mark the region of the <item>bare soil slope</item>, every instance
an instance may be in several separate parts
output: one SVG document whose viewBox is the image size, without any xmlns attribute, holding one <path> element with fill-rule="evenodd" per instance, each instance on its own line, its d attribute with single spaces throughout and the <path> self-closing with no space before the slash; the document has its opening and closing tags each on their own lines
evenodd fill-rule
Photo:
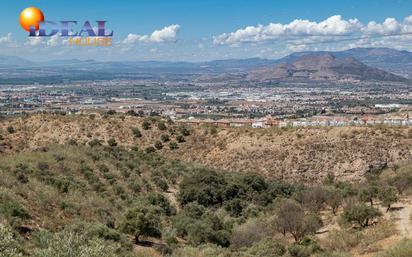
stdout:
<svg viewBox="0 0 412 257">
<path fill-rule="evenodd" d="M 178 150 L 171 150 L 166 146 L 158 152 L 172 158 L 228 170 L 249 171 L 257 172 L 269 177 L 275 177 L 306 182 L 320 182 L 328 172 L 334 173 L 339 179 L 354 181 L 362 179 L 363 175 L 368 172 L 373 172 L 402 161 L 412 161 L 412 128 L 373 128 L 361 127 L 293 129 L 243 129 L 219 128 L 217 134 L 211 134 L 211 129 L 206 127 L 192 127 L 191 135 L 186 137 L 186 142 L 179 144 Z M 171 135 L 170 129 L 178 130 L 178 124 L 168 125 L 168 130 L 160 131 L 154 123 L 149 131 L 141 128 L 143 118 L 129 117 L 121 118 L 117 116 L 106 118 L 97 117 L 92 119 L 88 116 L 64 116 L 34 115 L 24 119 L 20 118 L 10 120 L 0 121 L 0 127 L 4 138 L 0 143 L 0 151 L 5 152 L 21 151 L 29 148 L 33 149 L 53 143 L 64 143 L 71 139 L 75 140 L 79 143 L 86 143 L 95 138 L 100 139 L 104 144 L 110 138 L 115 138 L 119 144 L 127 147 L 138 146 L 142 149 L 154 144 L 162 134 L 169 134 L 174 141 L 176 135 Z M 140 138 L 134 138 L 131 128 L 138 127 L 144 135 Z M 12 126 L 17 131 L 11 134 L 6 131 L 8 126 Z"/>
</svg>

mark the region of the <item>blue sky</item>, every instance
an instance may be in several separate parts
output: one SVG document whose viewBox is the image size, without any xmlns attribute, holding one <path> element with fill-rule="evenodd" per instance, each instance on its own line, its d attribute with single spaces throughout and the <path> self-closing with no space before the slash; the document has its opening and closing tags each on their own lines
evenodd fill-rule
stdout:
<svg viewBox="0 0 412 257">
<path fill-rule="evenodd" d="M 15 0 L 0 2 L 0 54 L 19 55 L 34 59 L 51 59 L 90 58 L 106 60 L 187 60 L 191 61 L 215 59 L 261 57 L 266 58 L 277 58 L 294 51 L 309 50 L 339 50 L 352 47 L 381 46 L 389 46 L 401 49 L 412 50 L 411 45 L 412 20 L 404 19 L 412 15 L 412 1 L 406 0 L 306 0 L 284 0 L 167 0 L 101 0 L 97 1 L 77 0 L 66 1 L 60 0 L 47 0 L 31 1 Z M 114 30 L 115 45 L 109 49 L 81 47 L 81 49 L 67 46 L 62 39 L 55 38 L 49 42 L 28 42 L 27 33 L 19 26 L 18 17 L 21 11 L 28 6 L 36 6 L 43 11 L 47 20 L 57 21 L 62 20 L 94 21 L 103 19 L 108 21 L 108 27 Z M 339 40 L 345 36 L 344 42 Z"/>
</svg>

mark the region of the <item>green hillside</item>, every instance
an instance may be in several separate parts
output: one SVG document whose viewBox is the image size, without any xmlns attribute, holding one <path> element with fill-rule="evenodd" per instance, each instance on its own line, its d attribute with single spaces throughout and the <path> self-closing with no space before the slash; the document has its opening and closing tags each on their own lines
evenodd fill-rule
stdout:
<svg viewBox="0 0 412 257">
<path fill-rule="evenodd" d="M 336 181 L 330 174 L 321 186 L 306 186 L 273 180 L 269 181 L 256 174 L 217 171 L 164 158 L 157 154 L 137 149 L 123 149 L 112 142 L 110 147 L 97 144 L 79 145 L 72 141 L 65 145 L 52 145 L 34 150 L 0 156 L 0 256 L 54 256 L 206 256 L 286 256 L 294 257 L 315 256 L 350 256 L 354 249 L 363 249 L 381 240 L 398 234 L 391 220 L 384 213 L 412 186 L 412 176 L 408 165 L 370 175 L 368 184 L 353 184 Z M 342 229 L 327 232 L 330 236 L 322 238 L 321 231 L 337 222 Z M 402 250 L 410 246 L 410 242 L 401 242 Z"/>
</svg>

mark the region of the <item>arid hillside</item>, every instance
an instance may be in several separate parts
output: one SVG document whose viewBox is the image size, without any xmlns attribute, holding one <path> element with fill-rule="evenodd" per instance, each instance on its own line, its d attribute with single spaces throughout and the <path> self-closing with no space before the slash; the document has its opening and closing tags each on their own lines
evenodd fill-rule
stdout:
<svg viewBox="0 0 412 257">
<path fill-rule="evenodd" d="M 221 130 L 217 136 L 199 136 L 191 138 L 191 142 L 175 156 L 188 161 L 193 161 L 229 170 L 256 171 L 268 177 L 277 177 L 308 182 L 319 181 L 329 172 L 334 173 L 340 179 L 353 181 L 361 179 L 365 173 L 377 171 L 387 166 L 391 166 L 397 162 L 411 159 L 412 129 L 390 128 L 311 128 L 309 129 L 293 129 L 289 130 L 271 129 L 256 130 L 252 129 L 240 129 Z"/>
<path fill-rule="evenodd" d="M 141 149 L 145 149 L 161 141 L 163 146 L 156 150 L 162 154 L 172 158 L 227 170 L 257 172 L 268 177 L 275 177 L 306 182 L 319 182 L 329 173 L 334 173 L 336 177 L 342 180 L 357 181 L 362 179 L 365 173 L 378 171 L 399 162 L 412 160 L 412 128 L 366 127 L 291 129 L 247 129 L 199 127 L 187 127 L 190 132 L 184 138 L 184 142 L 177 143 L 178 149 L 171 149 L 170 142 L 174 142 L 181 133 L 181 125 L 164 122 L 166 128 L 159 128 L 160 118 L 143 118 L 117 115 L 105 117 L 84 115 L 63 116 L 35 115 L 24 118 L 7 119 L 0 122 L 2 138 L 0 148 L 2 152 L 13 152 L 39 148 L 54 143 L 66 143 L 71 140 L 84 145 L 96 138 L 103 144 L 113 137 L 119 145 L 130 147 L 137 146 Z M 138 128 L 141 133 L 140 138 L 133 135 L 133 128 Z M 145 119 L 150 128 L 143 129 L 142 125 Z M 161 135 L 167 135 L 168 140 L 161 140 Z"/>
</svg>

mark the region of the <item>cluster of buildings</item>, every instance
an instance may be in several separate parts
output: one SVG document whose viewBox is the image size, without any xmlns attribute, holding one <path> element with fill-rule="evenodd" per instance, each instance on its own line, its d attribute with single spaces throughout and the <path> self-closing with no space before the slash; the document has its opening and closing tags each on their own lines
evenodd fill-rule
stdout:
<svg viewBox="0 0 412 257">
<path fill-rule="evenodd" d="M 292 127 L 333 127 L 356 126 L 374 126 L 378 125 L 395 126 L 412 126 L 412 118 L 406 117 L 391 117 L 375 116 L 351 117 L 329 116 L 314 116 L 309 118 L 291 119 L 285 119 L 281 120 L 270 117 L 267 117 L 259 119 L 222 119 L 218 120 L 206 119 L 202 120 L 191 117 L 187 119 L 177 120 L 178 123 L 181 123 L 195 125 L 212 125 L 226 127 L 241 127 L 262 128 L 277 127 L 281 128 Z"/>
</svg>

